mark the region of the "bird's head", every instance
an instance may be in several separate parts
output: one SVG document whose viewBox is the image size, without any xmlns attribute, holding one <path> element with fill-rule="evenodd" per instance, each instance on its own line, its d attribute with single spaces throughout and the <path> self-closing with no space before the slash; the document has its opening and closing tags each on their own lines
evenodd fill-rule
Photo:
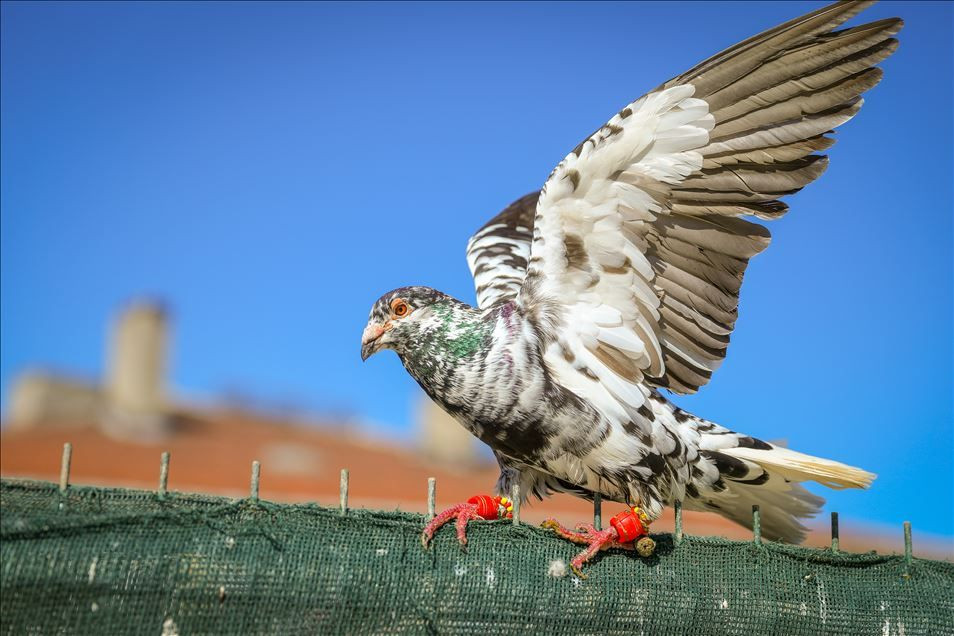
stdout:
<svg viewBox="0 0 954 636">
<path fill-rule="evenodd" d="M 395 289 L 381 296 L 372 307 L 367 324 L 363 331 L 361 343 L 361 358 L 365 360 L 381 349 L 391 349 L 403 356 L 408 347 L 412 346 L 423 326 L 433 322 L 431 305 L 451 298 L 435 289 L 421 286 L 412 286 Z"/>
</svg>

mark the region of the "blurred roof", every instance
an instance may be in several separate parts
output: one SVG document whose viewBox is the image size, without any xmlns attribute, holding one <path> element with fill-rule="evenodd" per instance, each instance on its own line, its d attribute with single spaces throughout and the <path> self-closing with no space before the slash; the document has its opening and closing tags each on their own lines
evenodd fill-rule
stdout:
<svg viewBox="0 0 954 636">
<path fill-rule="evenodd" d="M 468 499 L 473 494 L 492 492 L 498 473 L 495 463 L 462 470 L 430 461 L 410 447 L 361 432 L 355 427 L 295 424 L 264 416 L 224 410 L 208 412 L 190 411 L 176 415 L 171 433 L 161 441 L 140 442 L 109 436 L 93 423 L 55 423 L 22 430 L 0 430 L 0 475 L 57 481 L 63 442 L 72 442 L 71 483 L 152 489 L 157 487 L 160 452 L 171 452 L 168 489 L 241 497 L 247 495 L 252 460 L 261 461 L 260 496 L 264 499 L 289 502 L 313 501 L 330 506 L 338 506 L 340 469 L 350 469 L 350 506 L 425 512 L 427 477 L 437 477 L 437 509 Z M 522 518 L 535 524 L 550 516 L 572 525 L 593 515 L 591 503 L 565 495 L 557 495 L 543 502 L 533 501 L 522 509 Z M 841 519 L 841 549 L 853 551 L 901 552 L 901 528 L 895 536 Z M 751 532 L 715 514 L 685 512 L 683 527 L 687 533 L 749 539 Z M 950 558 L 950 548 L 938 541 L 919 541 L 914 548 L 917 555 Z M 827 528 L 818 523 L 806 543 L 817 546 L 828 545 Z M 652 528 L 657 531 L 669 531 L 674 527 L 671 509 Z M 604 519 L 616 513 L 619 504 L 605 503 Z"/>
</svg>

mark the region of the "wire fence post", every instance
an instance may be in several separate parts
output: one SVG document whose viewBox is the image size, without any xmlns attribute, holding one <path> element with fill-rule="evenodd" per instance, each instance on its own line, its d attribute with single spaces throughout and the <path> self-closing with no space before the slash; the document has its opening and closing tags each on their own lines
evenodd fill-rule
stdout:
<svg viewBox="0 0 954 636">
<path fill-rule="evenodd" d="M 436 478 L 432 477 L 428 478 L 427 499 L 427 519 L 432 520 L 436 514 Z"/>
<path fill-rule="evenodd" d="M 260 462 L 256 460 L 252 462 L 250 488 L 250 497 L 251 501 L 256 502 L 259 500 L 260 470 Z"/>
<path fill-rule="evenodd" d="M 168 451 L 161 453 L 159 480 L 157 492 L 158 498 L 161 499 L 165 498 L 167 493 L 170 453 Z"/>
<path fill-rule="evenodd" d="M 837 512 L 831 512 L 831 549 L 833 553 L 838 553 L 840 541 L 839 534 L 839 517 Z"/>
<path fill-rule="evenodd" d="M 758 504 L 752 505 L 753 525 L 753 539 L 754 543 L 760 545 L 762 541 L 761 534 L 761 529 L 760 508 Z"/>
<path fill-rule="evenodd" d="M 349 484 L 349 469 L 342 469 L 340 475 L 340 490 L 339 495 L 340 515 L 346 515 L 348 508 Z"/>
<path fill-rule="evenodd" d="M 602 530 L 602 517 L 601 513 L 602 503 L 602 497 L 600 493 L 595 493 L 593 500 L 594 509 L 593 518 L 593 526 L 598 531 Z"/>
<path fill-rule="evenodd" d="M 683 538 L 682 519 L 682 502 L 677 500 L 674 504 L 674 542 L 677 546 L 681 544 Z"/>
<path fill-rule="evenodd" d="M 906 574 L 910 575 L 911 567 L 913 563 L 913 557 L 912 534 L 911 525 L 910 521 L 904 521 L 903 526 L 904 536 Z"/>
<path fill-rule="evenodd" d="M 72 450 L 72 444 L 68 442 L 64 444 L 61 458 L 61 462 L 59 482 L 59 492 L 64 495 L 66 494 L 69 484 Z"/>
</svg>

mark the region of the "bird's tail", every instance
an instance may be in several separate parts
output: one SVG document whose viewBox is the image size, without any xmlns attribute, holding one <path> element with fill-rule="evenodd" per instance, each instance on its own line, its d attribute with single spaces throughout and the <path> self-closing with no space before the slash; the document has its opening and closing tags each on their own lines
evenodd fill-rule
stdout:
<svg viewBox="0 0 954 636">
<path fill-rule="evenodd" d="M 867 488 L 876 476 L 872 473 L 838 462 L 808 455 L 746 437 L 739 437 L 739 446 L 700 451 L 701 458 L 719 471 L 719 478 L 713 482 L 708 479 L 697 485 L 698 497 L 688 497 L 685 501 L 686 508 L 714 511 L 747 527 L 752 528 L 752 505 L 759 504 L 762 535 L 769 539 L 798 543 L 804 539 L 808 529 L 799 520 L 815 516 L 824 503 L 824 499 L 809 492 L 799 482 L 814 481 L 834 489 L 851 488 Z"/>
</svg>

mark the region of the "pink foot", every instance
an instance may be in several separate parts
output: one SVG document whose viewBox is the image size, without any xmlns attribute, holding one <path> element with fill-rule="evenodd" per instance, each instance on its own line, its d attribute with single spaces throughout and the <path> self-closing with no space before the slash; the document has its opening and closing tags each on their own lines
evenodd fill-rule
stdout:
<svg viewBox="0 0 954 636">
<path fill-rule="evenodd" d="M 548 519 L 543 523 L 543 527 L 551 529 L 559 536 L 575 543 L 586 545 L 586 549 L 570 561 L 571 569 L 579 578 L 586 578 L 582 571 L 582 566 L 600 551 L 611 548 L 634 549 L 643 557 L 651 556 L 656 544 L 646 533 L 649 523 L 648 519 L 637 507 L 629 511 L 625 511 L 615 516 L 611 521 L 611 527 L 598 532 L 592 524 L 581 524 L 575 532 L 564 527 L 553 519 Z"/>
<path fill-rule="evenodd" d="M 446 509 L 425 525 L 421 537 L 422 545 L 426 548 L 438 529 L 452 520 L 456 519 L 457 538 L 461 545 L 467 545 L 466 528 L 468 521 L 482 519 L 492 520 L 509 516 L 512 505 L 506 497 L 491 497 L 487 495 L 478 495 L 470 498 L 467 503 L 458 504 Z"/>
<path fill-rule="evenodd" d="M 593 557 L 598 551 L 614 547 L 620 547 L 622 544 L 618 540 L 618 534 L 615 528 L 611 527 L 605 530 L 595 532 L 591 535 L 587 548 L 571 560 L 570 565 L 573 572 L 579 577 L 585 579 L 586 575 L 582 571 L 583 565 Z"/>
<path fill-rule="evenodd" d="M 426 524 L 422 533 L 422 545 L 426 548 L 433 537 L 434 533 L 441 527 L 456 517 L 456 524 L 458 540 L 462 545 L 466 545 L 466 526 L 469 520 L 482 518 L 477 514 L 477 507 L 475 504 L 461 503 L 446 509 L 439 514 L 432 520 Z"/>
</svg>

